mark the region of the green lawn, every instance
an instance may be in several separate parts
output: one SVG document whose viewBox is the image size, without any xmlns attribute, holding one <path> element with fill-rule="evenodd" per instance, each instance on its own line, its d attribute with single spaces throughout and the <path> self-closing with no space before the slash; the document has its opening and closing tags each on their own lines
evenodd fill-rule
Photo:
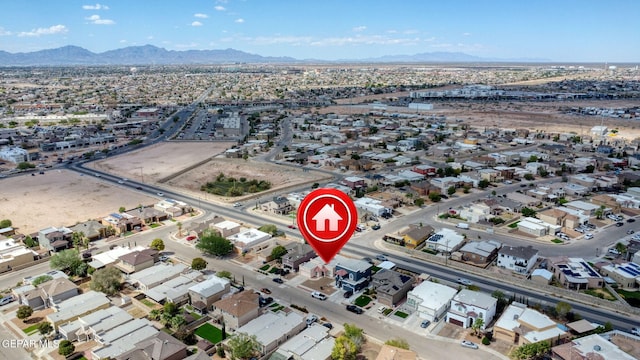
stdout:
<svg viewBox="0 0 640 360">
<path fill-rule="evenodd" d="M 360 295 L 354 302 L 355 304 L 360 307 L 363 307 L 367 305 L 371 302 L 372 299 L 369 297 L 365 295 Z"/>
<path fill-rule="evenodd" d="M 147 299 L 144 299 L 140 300 L 140 301 L 147 306 L 152 308 L 156 306 L 157 305 L 153 302 Z"/>
<path fill-rule="evenodd" d="M 281 305 L 280 306 L 272 308 L 271 311 L 273 312 L 277 312 L 283 309 L 285 307 Z"/>
<path fill-rule="evenodd" d="M 384 316 L 388 316 L 392 311 L 393 313 L 393 309 L 388 308 L 384 310 L 383 313 Z"/>
<path fill-rule="evenodd" d="M 268 270 L 271 266 L 270 264 L 267 264 L 263 265 L 261 268 L 260 266 L 260 270 L 264 271 Z"/>
<path fill-rule="evenodd" d="M 513 223 L 507 226 L 510 228 L 517 228 L 519 221 Z"/>
<path fill-rule="evenodd" d="M 273 302 L 270 306 L 269 304 L 269 307 L 272 308 L 280 306 L 279 304 L 274 302 L 274 304 Z"/>
<path fill-rule="evenodd" d="M 194 333 L 198 336 L 207 340 L 214 344 L 218 343 L 223 340 L 222 335 L 222 330 L 216 327 L 209 323 L 205 323 L 196 329 Z"/>
<path fill-rule="evenodd" d="M 38 331 L 39 323 L 30 326 L 22 330 L 28 335 L 30 335 Z"/>
<path fill-rule="evenodd" d="M 397 316 L 403 318 L 403 319 L 408 317 L 408 314 L 405 313 L 400 311 L 396 311 L 395 314 Z"/>
<path fill-rule="evenodd" d="M 161 226 L 161 225 L 157 223 L 153 223 L 148 226 L 152 228 L 156 228 L 160 226 Z"/>
<path fill-rule="evenodd" d="M 189 312 L 190 315 L 196 320 L 200 319 L 202 316 L 195 312 Z"/>
<path fill-rule="evenodd" d="M 550 241 L 557 244 L 560 244 L 564 242 L 560 239 L 556 238 Z"/>
<path fill-rule="evenodd" d="M 274 273 L 279 270 L 277 267 L 272 267 L 269 271 L 269 273 Z"/>
<path fill-rule="evenodd" d="M 629 304 L 630 305 L 634 307 L 640 307 L 640 292 L 632 292 L 619 289 L 616 289 L 617 293 L 621 295 Z"/>
</svg>

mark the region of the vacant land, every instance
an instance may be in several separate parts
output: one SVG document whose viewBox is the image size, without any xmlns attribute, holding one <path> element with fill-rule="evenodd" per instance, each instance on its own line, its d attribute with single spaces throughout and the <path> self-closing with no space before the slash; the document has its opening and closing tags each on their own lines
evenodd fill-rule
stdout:
<svg viewBox="0 0 640 360">
<path fill-rule="evenodd" d="M 42 175 L 31 176 L 27 175 L 2 179 L 0 185 L 0 218 L 12 220 L 13 225 L 20 233 L 29 234 L 49 226 L 72 226 L 78 222 L 107 215 L 112 212 L 117 212 L 119 207 L 123 206 L 128 209 L 132 208 L 140 204 L 151 204 L 157 200 L 141 193 L 116 186 L 91 176 L 82 176 L 74 172 L 63 170 L 51 170 Z"/>
</svg>

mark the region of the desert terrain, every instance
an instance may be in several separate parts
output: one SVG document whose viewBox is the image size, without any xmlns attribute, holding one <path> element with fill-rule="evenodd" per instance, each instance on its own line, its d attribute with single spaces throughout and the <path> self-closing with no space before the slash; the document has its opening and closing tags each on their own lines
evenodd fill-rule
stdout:
<svg viewBox="0 0 640 360">
<path fill-rule="evenodd" d="M 117 212 L 120 206 L 130 209 L 141 204 L 145 205 L 154 203 L 157 199 L 136 191 L 123 188 L 106 182 L 98 178 L 86 176 L 67 170 L 51 170 L 42 175 L 25 175 L 2 179 L 0 190 L 0 219 L 12 219 L 13 227 L 23 234 L 29 234 L 49 226 L 72 226 L 79 222 L 104 216 L 112 212 Z"/>
</svg>

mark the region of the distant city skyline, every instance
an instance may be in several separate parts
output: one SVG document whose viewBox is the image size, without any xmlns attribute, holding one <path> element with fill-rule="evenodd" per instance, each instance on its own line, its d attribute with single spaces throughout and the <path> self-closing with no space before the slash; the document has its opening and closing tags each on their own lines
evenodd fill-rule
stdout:
<svg viewBox="0 0 640 360">
<path fill-rule="evenodd" d="M 526 59 L 542 59 L 557 62 L 640 62 L 640 30 L 636 17 L 640 10 L 640 1 L 628 0 L 597 1 L 593 0 L 521 1 L 508 0 L 482 1 L 463 0 L 441 1 L 418 0 L 391 2 L 356 0 L 347 1 L 239 0 L 184 1 L 114 0 L 101 2 L 75 1 L 29 0 L 24 2 L 11 1 L 4 4 L 0 24 L 0 49 L 12 53 L 33 51 L 75 45 L 97 53 L 129 46 L 152 45 L 171 50 L 235 49 L 264 56 L 286 56 L 298 59 L 347 60 L 374 58 L 389 55 L 410 55 L 428 52 L 458 52 L 489 59 L 513 60 Z"/>
</svg>

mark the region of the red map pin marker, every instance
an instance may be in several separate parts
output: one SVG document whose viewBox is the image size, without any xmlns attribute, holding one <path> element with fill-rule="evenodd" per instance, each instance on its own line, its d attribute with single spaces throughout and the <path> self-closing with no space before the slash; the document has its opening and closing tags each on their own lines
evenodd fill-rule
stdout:
<svg viewBox="0 0 640 360">
<path fill-rule="evenodd" d="M 304 198 L 297 211 L 297 224 L 304 238 L 315 251 L 321 259 L 328 263 L 341 249 L 351 237 L 357 225 L 357 211 L 355 205 L 348 195 L 339 190 L 331 188 L 320 188 L 313 191 Z"/>
</svg>

